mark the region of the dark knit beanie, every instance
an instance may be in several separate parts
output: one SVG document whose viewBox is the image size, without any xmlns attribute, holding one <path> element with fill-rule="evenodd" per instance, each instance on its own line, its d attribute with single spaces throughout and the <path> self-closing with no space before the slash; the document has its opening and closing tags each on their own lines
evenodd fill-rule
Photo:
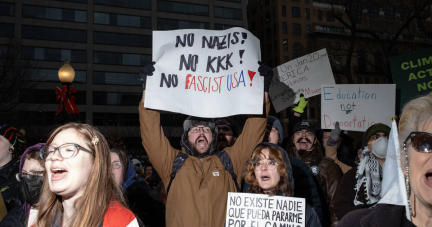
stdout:
<svg viewBox="0 0 432 227">
<path fill-rule="evenodd" d="M 382 132 L 389 136 L 391 128 L 390 127 L 386 125 L 381 123 L 377 123 L 369 127 L 369 129 L 365 132 L 365 136 L 367 136 L 363 138 L 362 145 L 364 147 L 366 146 L 370 138 L 374 135 L 380 132 Z"/>
<path fill-rule="evenodd" d="M 18 154 L 19 155 L 23 153 L 25 151 L 26 147 L 26 140 L 19 130 L 6 124 L 0 127 L 0 135 L 5 137 L 14 147 L 14 155 Z"/>
<path fill-rule="evenodd" d="M 233 132 L 233 136 L 237 137 L 239 135 L 239 131 L 240 131 L 238 127 L 236 122 L 232 119 L 230 117 L 227 117 L 223 118 L 219 118 L 215 119 L 215 126 L 220 125 L 226 125 L 231 128 L 231 129 Z"/>
</svg>

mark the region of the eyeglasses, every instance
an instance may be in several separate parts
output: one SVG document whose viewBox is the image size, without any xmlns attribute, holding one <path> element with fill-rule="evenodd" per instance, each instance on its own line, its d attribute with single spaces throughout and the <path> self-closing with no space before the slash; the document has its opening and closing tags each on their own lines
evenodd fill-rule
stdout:
<svg viewBox="0 0 432 227">
<path fill-rule="evenodd" d="M 276 164 L 276 162 L 272 160 L 266 161 L 262 160 L 262 161 L 257 162 L 252 165 L 255 167 L 255 171 L 258 171 L 262 169 L 262 166 L 265 166 L 267 170 L 274 170 L 278 164 L 277 162 Z"/>
<path fill-rule="evenodd" d="M 424 132 L 411 132 L 404 142 L 404 149 L 406 152 L 406 146 L 407 142 L 411 139 L 411 142 L 412 146 L 416 151 L 424 153 L 432 153 L 432 134 Z"/>
<path fill-rule="evenodd" d="M 59 155 L 64 159 L 71 158 L 75 156 L 78 152 L 76 151 L 81 150 L 83 150 L 93 155 L 95 154 L 91 151 L 75 143 L 65 143 L 67 144 L 63 144 L 58 147 L 51 146 L 49 145 L 45 146 L 40 149 L 40 157 L 45 160 L 47 160 L 51 159 L 54 154 L 57 150 L 59 151 Z"/>
<path fill-rule="evenodd" d="M 112 168 L 115 169 L 120 169 L 122 165 L 121 165 L 120 161 L 116 161 L 112 162 Z"/>
<path fill-rule="evenodd" d="M 313 135 L 312 132 L 305 130 L 304 131 L 302 130 L 295 132 L 295 134 L 300 135 L 304 134 L 302 133 L 304 132 L 306 136 Z"/>
<path fill-rule="evenodd" d="M 201 129 L 202 129 L 204 133 L 212 133 L 212 128 L 208 127 L 193 127 L 195 128 L 191 128 L 189 131 L 189 132 L 194 133 L 199 133 Z"/>
<path fill-rule="evenodd" d="M 16 175 L 16 179 L 21 182 L 22 180 L 23 182 L 24 178 L 26 178 L 30 180 L 35 180 L 39 177 L 37 176 L 41 176 L 45 171 L 33 171 L 35 172 L 21 173 L 17 173 Z"/>
</svg>

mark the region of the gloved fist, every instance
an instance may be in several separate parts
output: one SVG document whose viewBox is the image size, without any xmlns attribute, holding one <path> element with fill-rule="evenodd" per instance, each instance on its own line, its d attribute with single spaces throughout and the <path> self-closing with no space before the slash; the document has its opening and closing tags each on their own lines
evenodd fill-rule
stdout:
<svg viewBox="0 0 432 227">
<path fill-rule="evenodd" d="M 264 77 L 264 90 L 265 92 L 269 92 L 269 87 L 271 83 L 273 76 L 273 71 L 270 66 L 264 63 L 259 61 L 258 64 L 260 65 L 258 69 L 259 74 Z"/>
<path fill-rule="evenodd" d="M 303 94 L 301 94 L 300 97 L 300 101 L 298 102 L 297 103 L 295 108 L 293 108 L 293 112 L 294 111 L 301 114 L 304 113 L 304 109 L 306 106 L 308 102 L 309 101 L 306 101 Z"/>
<path fill-rule="evenodd" d="M 336 146 L 339 139 L 339 137 L 341 130 L 339 126 L 339 122 L 336 122 L 335 125 L 335 129 L 332 129 L 330 136 L 327 142 L 327 145 L 332 146 Z"/>
<path fill-rule="evenodd" d="M 140 77 L 140 81 L 143 85 L 143 90 L 147 89 L 146 88 L 146 84 L 147 76 L 152 76 L 155 69 L 153 65 L 155 64 L 154 60 L 153 62 L 147 64 L 146 66 L 142 67 L 139 73 Z"/>
</svg>

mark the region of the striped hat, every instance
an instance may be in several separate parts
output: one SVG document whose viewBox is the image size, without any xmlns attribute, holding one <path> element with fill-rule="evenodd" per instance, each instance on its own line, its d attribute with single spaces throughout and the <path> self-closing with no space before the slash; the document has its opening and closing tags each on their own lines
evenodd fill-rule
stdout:
<svg viewBox="0 0 432 227">
<path fill-rule="evenodd" d="M 0 135 L 6 138 L 14 147 L 14 154 L 21 154 L 25 151 L 26 147 L 26 140 L 20 131 L 17 130 L 17 129 L 6 124 L 7 125 L 0 126 Z"/>
</svg>

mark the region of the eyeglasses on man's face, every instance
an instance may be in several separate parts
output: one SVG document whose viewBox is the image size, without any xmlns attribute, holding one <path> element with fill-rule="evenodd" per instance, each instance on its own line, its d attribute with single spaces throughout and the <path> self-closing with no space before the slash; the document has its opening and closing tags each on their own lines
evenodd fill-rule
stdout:
<svg viewBox="0 0 432 227">
<path fill-rule="evenodd" d="M 212 128 L 208 127 L 194 127 L 192 128 L 188 131 L 192 133 L 196 134 L 194 133 L 199 133 L 202 128 L 202 131 L 205 133 L 212 133 Z"/>
</svg>

